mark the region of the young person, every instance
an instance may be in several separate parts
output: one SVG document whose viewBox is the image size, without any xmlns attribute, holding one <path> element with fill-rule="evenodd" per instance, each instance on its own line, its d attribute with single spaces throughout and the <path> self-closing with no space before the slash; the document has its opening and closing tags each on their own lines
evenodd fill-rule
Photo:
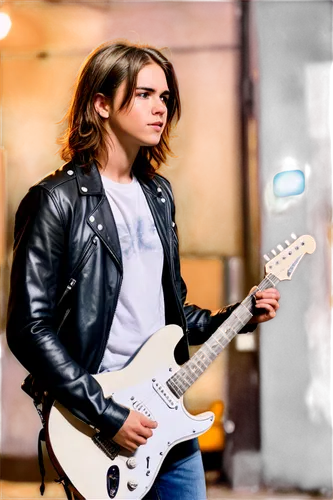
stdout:
<svg viewBox="0 0 333 500">
<path fill-rule="evenodd" d="M 7 332 L 8 343 L 14 354 L 45 390 L 78 417 L 113 438 L 114 442 L 132 452 L 147 442 L 158 424 L 133 409 L 122 406 L 111 398 L 106 398 L 92 374 L 120 369 L 126 365 L 146 340 L 167 323 L 181 325 L 185 340 L 177 350 L 178 362 L 184 362 L 188 357 L 187 344 L 202 344 L 229 315 L 235 306 L 229 306 L 215 313 L 186 302 L 186 286 L 181 278 L 173 196 L 169 182 L 155 172 L 171 152 L 169 142 L 171 129 L 179 119 L 181 110 L 176 76 L 172 65 L 161 52 L 152 47 L 135 45 L 127 42 L 107 42 L 93 51 L 83 65 L 68 114 L 68 129 L 63 139 L 62 158 L 68 163 L 32 187 L 21 203 L 16 216 L 14 250 Z M 152 488 L 146 498 L 163 499 L 202 500 L 206 498 L 204 474 L 197 440 L 191 440 L 176 446 L 170 451 Z M 274 317 L 278 308 L 279 292 L 273 288 L 256 294 L 256 309 L 247 331 Z"/>
</svg>

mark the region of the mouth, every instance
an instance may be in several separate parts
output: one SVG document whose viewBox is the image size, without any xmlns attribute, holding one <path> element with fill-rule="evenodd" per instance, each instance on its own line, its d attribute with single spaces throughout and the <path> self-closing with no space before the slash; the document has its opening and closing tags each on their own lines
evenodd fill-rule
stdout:
<svg viewBox="0 0 333 500">
<path fill-rule="evenodd" d="M 163 126 L 163 122 L 159 121 L 153 123 L 151 123 L 148 125 L 154 128 L 155 130 L 159 131 L 161 130 Z"/>
</svg>

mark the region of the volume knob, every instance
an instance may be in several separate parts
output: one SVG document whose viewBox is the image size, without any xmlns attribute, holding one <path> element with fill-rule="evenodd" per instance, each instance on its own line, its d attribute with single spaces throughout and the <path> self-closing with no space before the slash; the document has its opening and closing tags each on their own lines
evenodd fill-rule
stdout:
<svg viewBox="0 0 333 500">
<path fill-rule="evenodd" d="M 127 484 L 128 488 L 128 489 L 132 491 L 136 489 L 138 485 L 138 482 L 135 480 L 129 480 Z"/>
<path fill-rule="evenodd" d="M 126 461 L 127 466 L 129 469 L 133 469 L 137 466 L 137 462 L 135 457 L 134 456 L 129 458 L 128 457 L 127 463 Z"/>
</svg>

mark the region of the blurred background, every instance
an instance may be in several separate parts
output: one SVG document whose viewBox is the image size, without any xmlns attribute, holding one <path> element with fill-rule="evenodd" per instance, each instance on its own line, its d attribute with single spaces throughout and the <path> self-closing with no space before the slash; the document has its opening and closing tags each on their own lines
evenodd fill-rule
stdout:
<svg viewBox="0 0 333 500">
<path fill-rule="evenodd" d="M 172 183 L 176 200 L 183 276 L 189 288 L 188 299 L 203 307 L 214 309 L 243 298 L 254 283 L 259 283 L 264 275 L 265 254 L 272 258 L 279 245 L 288 246 L 292 235 L 312 234 L 318 244 L 315 254 L 305 256 L 291 280 L 280 283 L 281 307 L 275 320 L 259 327 L 254 334 L 239 335 L 190 390 L 186 402 L 191 413 L 212 409 L 217 417 L 214 427 L 200 439 L 211 498 L 275 498 L 275 494 L 290 498 L 332 497 L 332 408 L 331 404 L 332 322 L 332 249 L 331 244 L 332 200 L 332 1 L 157 1 L 14 0 L 0 2 L 0 234 L 1 380 L 0 419 L 1 483 L 0 498 L 38 498 L 37 436 L 41 425 L 31 400 L 19 389 L 26 373 L 8 350 L 4 335 L 15 209 L 28 188 L 46 174 L 62 165 L 55 142 L 62 130 L 60 122 L 68 106 L 75 78 L 85 56 L 101 42 L 118 37 L 162 47 L 177 69 L 184 113 L 171 143 L 176 154 L 161 171 Z M 45 494 L 48 498 L 63 498 L 61 488 L 50 483 Z M 56 476 L 49 471 L 50 482 Z"/>
</svg>

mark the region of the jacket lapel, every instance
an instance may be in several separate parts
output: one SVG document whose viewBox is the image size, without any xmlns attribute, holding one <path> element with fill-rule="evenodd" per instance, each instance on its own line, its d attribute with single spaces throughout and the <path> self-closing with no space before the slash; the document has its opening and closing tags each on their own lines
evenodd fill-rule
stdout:
<svg viewBox="0 0 333 500">
<path fill-rule="evenodd" d="M 87 222 L 88 224 L 104 244 L 122 271 L 122 258 L 120 245 L 115 221 L 108 201 L 104 191 L 100 174 L 94 163 L 89 171 L 88 171 L 80 167 L 76 167 L 76 175 L 79 193 L 83 196 L 101 196 L 98 204 L 91 205 L 91 209 L 88 215 Z"/>
<path fill-rule="evenodd" d="M 122 269 L 122 257 L 117 228 L 109 203 L 105 194 L 98 168 L 93 164 L 89 171 L 79 166 L 75 166 L 75 171 L 80 195 L 88 197 L 92 195 L 101 197 L 99 203 L 91 208 L 87 222 L 92 229 L 105 245 L 121 269 Z M 166 257 L 171 260 L 169 239 L 170 233 L 171 219 L 168 215 L 168 195 L 164 193 L 163 188 L 155 179 L 144 182 L 139 179 L 140 184 L 146 197 L 148 205 L 151 211 Z"/>
<path fill-rule="evenodd" d="M 108 250 L 116 261 L 119 267 L 122 269 L 122 257 L 117 228 L 109 203 L 105 195 L 104 195 L 98 205 L 91 213 L 88 219 L 88 223 L 102 241 L 106 246 Z"/>
<path fill-rule="evenodd" d="M 140 180 L 139 181 L 145 195 L 155 223 L 155 225 L 161 241 L 165 255 L 169 259 L 171 258 L 169 237 L 170 233 L 169 228 L 170 224 L 169 221 L 167 203 L 167 196 L 163 194 L 163 190 L 157 181 L 151 180 L 145 183 Z"/>
</svg>

